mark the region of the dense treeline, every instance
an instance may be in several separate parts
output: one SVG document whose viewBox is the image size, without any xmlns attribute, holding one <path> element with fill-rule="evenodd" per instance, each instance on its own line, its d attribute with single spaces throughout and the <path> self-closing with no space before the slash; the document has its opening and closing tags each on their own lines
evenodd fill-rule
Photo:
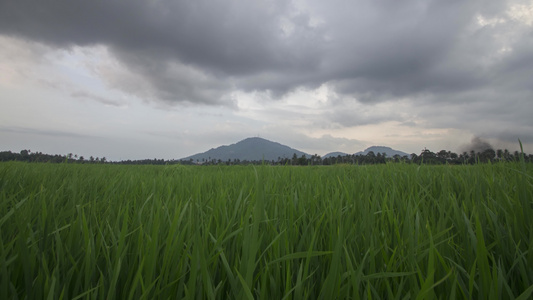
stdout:
<svg viewBox="0 0 533 300">
<path fill-rule="evenodd" d="M 8 151 L 4 151 L 0 152 L 0 161 L 14 161 L 37 162 L 64 163 L 66 162 L 69 163 L 106 163 L 107 159 L 104 157 L 100 158 L 91 156 L 87 159 L 83 156 L 73 155 L 71 152 L 67 155 L 62 155 L 54 154 L 56 155 L 45 154 L 41 152 L 31 152 L 31 150 L 23 150 L 18 153 Z"/>
<path fill-rule="evenodd" d="M 37 162 L 60 163 L 70 163 L 93 164 L 101 164 L 105 163 L 112 164 L 128 164 L 135 165 L 133 164 L 146 165 L 162 165 L 180 163 L 177 161 L 158 159 L 128 160 L 115 162 L 106 160 L 106 157 L 96 157 L 90 156 L 88 159 L 83 156 L 79 156 L 75 154 L 70 153 L 66 155 L 62 155 L 54 154 L 56 155 L 45 154 L 41 152 L 31 152 L 31 150 L 23 150 L 19 153 L 8 151 L 4 151 L 0 152 L 0 161 L 14 161 Z"/>
<path fill-rule="evenodd" d="M 290 158 L 278 157 L 278 160 L 262 161 L 256 161 L 242 160 L 237 159 L 224 161 L 219 159 L 197 160 L 173 160 L 155 159 L 109 161 L 104 157 L 100 158 L 91 156 L 87 158 L 70 153 L 66 155 L 52 155 L 39 152 L 32 152 L 29 150 L 23 150 L 19 153 L 8 151 L 4 151 L 0 152 L 0 161 L 16 161 L 35 162 L 66 163 L 101 164 L 105 163 L 112 164 L 141 165 L 166 165 L 173 164 L 196 165 L 212 165 L 216 164 L 233 165 L 260 164 L 283 165 L 324 165 L 347 164 L 367 165 L 370 164 L 383 164 L 389 162 L 397 162 L 421 164 L 431 164 L 435 165 L 442 164 L 471 164 L 504 161 L 519 161 L 522 154 L 517 151 L 511 152 L 507 150 L 499 150 L 488 149 L 479 152 L 473 151 L 458 154 L 450 151 L 444 150 L 435 153 L 425 148 L 419 155 L 413 153 L 408 156 L 395 155 L 391 157 L 387 156 L 386 153 L 375 153 L 371 151 L 364 155 L 349 155 L 323 158 L 316 154 L 309 157 L 303 155 L 299 157 L 295 154 Z M 529 154 L 523 154 L 524 159 L 527 163 L 533 161 L 533 155 Z"/>
<path fill-rule="evenodd" d="M 512 153 L 507 150 L 497 150 L 489 149 L 479 152 L 472 151 L 459 154 L 454 153 L 450 151 L 442 150 L 436 153 L 432 152 L 425 148 L 419 155 L 413 153 L 409 156 L 403 156 L 397 155 L 390 157 L 383 153 L 375 153 L 371 151 L 364 155 L 349 155 L 323 158 L 316 154 L 309 157 L 303 155 L 299 157 L 295 154 L 290 158 L 279 158 L 275 161 L 248 161 L 232 160 L 224 162 L 219 160 L 195 161 L 190 160 L 182 163 L 197 164 L 206 164 L 210 165 L 215 164 L 257 164 L 266 163 L 274 165 L 324 165 L 347 164 L 367 165 L 372 164 L 384 164 L 388 162 L 396 162 L 439 165 L 440 164 L 469 164 L 484 163 L 502 161 L 519 161 L 522 153 L 515 151 Z M 533 155 L 524 154 L 524 159 L 527 163 L 533 161 Z"/>
</svg>

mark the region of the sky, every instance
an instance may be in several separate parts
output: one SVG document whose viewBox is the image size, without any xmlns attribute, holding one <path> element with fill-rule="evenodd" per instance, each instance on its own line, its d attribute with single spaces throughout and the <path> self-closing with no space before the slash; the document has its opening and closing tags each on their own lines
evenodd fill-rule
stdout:
<svg viewBox="0 0 533 300">
<path fill-rule="evenodd" d="M 322 155 L 335 151 L 354 153 L 374 145 L 388 146 L 408 153 L 420 153 L 424 147 L 435 152 L 443 149 L 461 153 L 483 142 L 497 149 L 519 150 L 519 138 L 528 154 L 533 151 L 533 2 L 517 0 L 403 0 L 294 0 L 212 0 L 52 1 L 0 0 L 0 151 L 26 149 L 52 154 L 74 154 L 118 160 L 151 158 L 178 159 L 250 137 L 261 137 L 312 154 Z"/>
</svg>

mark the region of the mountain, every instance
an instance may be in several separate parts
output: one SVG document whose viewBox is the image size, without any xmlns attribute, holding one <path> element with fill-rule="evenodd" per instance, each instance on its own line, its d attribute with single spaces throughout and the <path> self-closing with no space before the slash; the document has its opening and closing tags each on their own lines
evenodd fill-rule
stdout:
<svg viewBox="0 0 533 300">
<path fill-rule="evenodd" d="M 339 156 L 340 155 L 342 157 L 347 155 L 351 155 L 350 154 L 342 152 L 331 152 L 329 153 L 328 153 L 321 157 L 323 158 L 323 159 L 331 157 L 335 157 L 334 158 Z"/>
<path fill-rule="evenodd" d="M 202 161 L 217 160 L 225 161 L 238 159 L 242 161 L 246 160 L 250 161 L 273 160 L 277 161 L 280 158 L 292 158 L 295 152 L 298 157 L 305 155 L 310 158 L 310 155 L 284 145 L 261 138 L 254 137 L 245 139 L 235 144 L 221 146 L 207 151 L 183 158 L 180 160 L 190 160 L 202 162 Z"/>
<path fill-rule="evenodd" d="M 387 157 L 392 157 L 397 154 L 403 157 L 404 156 L 408 156 L 410 155 L 406 153 L 398 150 L 395 150 L 389 147 L 379 146 L 373 146 L 361 151 L 354 154 L 357 155 L 365 155 L 371 151 L 373 151 L 376 155 L 379 153 L 386 153 Z"/>
</svg>

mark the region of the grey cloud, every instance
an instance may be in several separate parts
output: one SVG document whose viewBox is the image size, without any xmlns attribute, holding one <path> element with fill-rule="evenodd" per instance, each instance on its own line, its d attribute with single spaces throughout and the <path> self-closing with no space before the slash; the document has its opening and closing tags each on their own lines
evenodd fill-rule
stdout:
<svg viewBox="0 0 533 300">
<path fill-rule="evenodd" d="M 506 2 L 483 2 L 483 6 L 477 1 L 427 2 L 425 8 L 407 4 L 403 2 L 398 12 L 386 9 L 379 12 L 382 23 L 369 23 L 373 27 L 360 30 L 355 38 L 341 36 L 346 47 L 338 47 L 339 55 L 329 57 L 331 65 L 338 65 L 337 70 L 342 72 L 332 77 L 332 84 L 336 87 L 338 92 L 351 95 L 359 101 L 368 103 L 391 100 L 404 97 L 417 98 L 432 94 L 435 101 L 454 103 L 456 93 L 466 93 L 491 86 L 499 88 L 516 84 L 515 77 L 532 78 L 530 71 L 521 72 L 519 68 L 511 66 L 510 58 L 515 59 L 520 56 L 518 49 L 507 55 L 495 55 L 504 46 L 515 46 L 526 44 L 523 57 L 527 55 L 531 39 L 529 34 L 524 34 L 528 29 L 511 22 L 478 28 L 476 19 L 479 13 L 491 18 L 498 11 L 500 17 L 504 16 Z M 517 40 L 501 41 L 507 34 L 517 32 L 521 38 Z M 345 21 L 341 26 L 347 26 L 352 23 L 346 18 L 340 18 Z M 504 76 L 500 75 L 506 67 L 510 72 Z M 344 34 L 339 29 L 333 32 Z M 504 94 L 498 90 L 499 97 Z M 490 8 L 483 8 L 486 3 Z M 350 57 L 347 52 L 354 53 Z"/>
<path fill-rule="evenodd" d="M 329 57 L 329 63 L 338 71 L 334 80 L 351 82 L 348 86 L 339 86 L 340 90 L 346 93 L 351 92 L 382 91 L 400 95 L 421 89 L 417 80 L 425 77 L 421 75 L 430 72 L 435 65 L 446 58 L 449 52 L 454 47 L 456 35 L 463 30 L 465 25 L 471 20 L 472 12 L 468 5 L 455 2 L 444 5 L 437 1 L 421 4 L 411 1 L 400 5 L 394 4 L 389 1 L 371 2 L 363 1 L 365 5 L 361 10 L 358 3 L 343 3 L 349 7 L 346 11 L 353 14 L 351 18 L 347 16 L 332 23 L 334 38 L 340 44 L 334 50 L 338 55 Z M 333 19 L 337 12 L 330 9 L 332 15 L 328 18 Z"/>
<path fill-rule="evenodd" d="M 518 104 L 531 101 L 533 71 L 533 39 L 532 28 L 509 19 L 505 12 L 512 3 L 526 3 L 526 1 L 479 0 L 467 1 L 375 1 L 367 0 L 309 1 L 302 7 L 287 1 L 149 1 L 99 1 L 93 2 L 8 0 L 0 2 L 0 34 L 35 40 L 54 47 L 68 48 L 72 46 L 104 45 L 119 62 L 122 70 L 100 69 L 100 74 L 109 85 L 136 95 L 147 100 L 232 106 L 231 92 L 235 90 L 254 91 L 268 91 L 275 99 L 299 87 L 314 88 L 326 83 L 339 94 L 369 104 L 407 98 L 438 104 L 481 101 L 476 97 L 491 88 L 493 93 L 483 101 L 491 105 L 510 95 Z M 505 23 L 481 26 L 475 20 L 480 15 L 488 19 L 503 18 Z M 341 114 L 333 117 L 348 126 L 354 125 Z M 508 53 L 499 53 L 503 46 L 513 50 Z"/>
<path fill-rule="evenodd" d="M 340 109 L 326 114 L 328 120 L 339 124 L 343 127 L 351 127 L 369 125 L 373 124 L 377 124 L 388 121 L 404 121 L 402 117 L 398 115 L 392 114 L 390 112 L 382 113 L 378 111 L 366 111 L 355 108 L 353 109 Z"/>
<path fill-rule="evenodd" d="M 25 134 L 40 135 L 56 137 L 79 138 L 83 138 L 92 137 L 89 135 L 82 134 L 66 131 L 53 130 L 45 129 L 39 129 L 22 127 L 6 126 L 2 126 L 0 129 L 1 132 L 20 134 Z"/>
<path fill-rule="evenodd" d="M 76 91 L 72 93 L 71 94 L 72 97 L 77 98 L 87 99 L 102 103 L 103 104 L 117 107 L 121 107 L 125 105 L 124 104 L 118 101 L 99 96 L 88 92 L 82 91 Z"/>
<path fill-rule="evenodd" d="M 270 85 L 268 80 L 256 86 L 246 83 L 246 76 L 275 72 L 278 76 L 287 71 L 296 78 L 315 69 L 320 62 L 320 32 L 310 27 L 308 17 L 298 13 L 285 1 L 254 2 L 250 1 L 131 1 L 67 2 L 61 1 L 48 3 L 20 0 L 0 2 L 0 33 L 38 41 L 55 47 L 68 48 L 72 46 L 105 45 L 116 58 L 124 65 L 128 72 L 136 72 L 139 80 L 131 82 L 110 82 L 120 88 L 132 93 L 132 86 L 140 86 L 137 81 L 145 81 L 141 86 L 150 89 L 152 98 L 173 102 L 198 102 L 206 104 L 217 104 L 225 101 L 224 96 L 235 87 L 231 82 L 238 82 L 244 90 L 269 89 L 277 92 L 279 81 L 275 78 Z M 292 28 L 289 34 L 283 34 L 280 25 L 281 18 L 288 20 Z M 195 71 L 180 70 L 178 74 L 171 71 L 172 65 L 182 65 Z M 293 87 L 281 87 L 287 91 Z M 303 84 L 300 79 L 295 85 Z"/>
<path fill-rule="evenodd" d="M 531 111 L 533 111 L 533 101 L 527 101 L 527 94 L 523 91 L 518 92 L 509 90 L 505 91 L 500 91 L 496 88 L 490 87 L 476 90 L 448 95 L 446 101 L 439 102 L 439 96 L 434 96 L 430 99 L 423 99 L 413 103 L 413 112 L 429 121 L 427 126 L 431 128 L 466 128 L 472 130 L 477 134 L 495 132 L 504 129 L 519 128 L 523 127 L 533 129 L 533 125 L 531 117 Z"/>
<path fill-rule="evenodd" d="M 526 128 L 518 128 L 514 130 L 502 130 L 493 132 L 489 135 L 499 141 L 504 142 L 511 143 L 518 146 L 519 139 L 523 143 L 533 143 L 533 134 L 530 129 Z"/>
<path fill-rule="evenodd" d="M 277 16 L 287 16 L 289 8 L 285 1 L 262 2 L 238 1 L 231 2 L 199 0 L 195 1 L 130 1 L 126 3 L 121 1 L 81 2 L 77 3 L 69 2 L 38 3 L 23 0 L 3 2 L 1 23 L 4 33 L 23 36 L 58 46 L 104 44 L 136 55 L 155 56 L 164 59 L 173 58 L 187 64 L 193 64 L 225 74 L 244 74 L 273 69 L 299 67 L 305 68 L 314 61 L 291 50 L 289 46 L 304 48 L 309 41 L 303 37 L 284 39 L 280 32 Z"/>
<path fill-rule="evenodd" d="M 138 96 L 143 99 L 148 100 L 159 100 L 170 104 L 180 102 L 203 104 L 218 104 L 233 105 L 230 99 L 226 98 L 226 94 L 231 88 L 231 84 L 223 80 L 220 80 L 212 75 L 207 73 L 201 69 L 171 61 L 161 61 L 149 57 L 135 56 L 125 52 L 121 57 L 123 63 L 118 67 L 110 68 L 106 66 L 100 67 L 97 72 L 100 76 L 106 80 L 110 87 L 116 88 Z"/>
</svg>

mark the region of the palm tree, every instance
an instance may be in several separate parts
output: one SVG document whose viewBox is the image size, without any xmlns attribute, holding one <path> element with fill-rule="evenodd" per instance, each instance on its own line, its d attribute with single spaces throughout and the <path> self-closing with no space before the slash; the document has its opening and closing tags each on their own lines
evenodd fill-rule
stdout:
<svg viewBox="0 0 533 300">
<path fill-rule="evenodd" d="M 503 156 L 503 157 L 507 162 L 510 158 L 510 151 L 509 153 L 508 149 L 504 149 Z"/>
</svg>

